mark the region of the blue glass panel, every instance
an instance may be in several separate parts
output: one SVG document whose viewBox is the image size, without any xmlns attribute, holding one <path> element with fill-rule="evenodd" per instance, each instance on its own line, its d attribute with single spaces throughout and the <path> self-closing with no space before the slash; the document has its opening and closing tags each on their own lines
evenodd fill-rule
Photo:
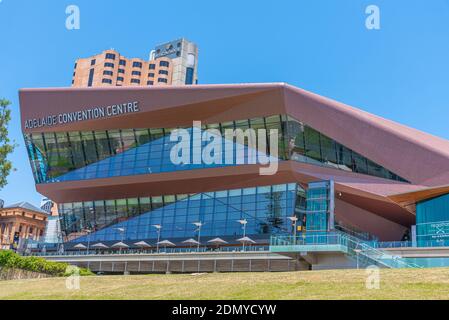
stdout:
<svg viewBox="0 0 449 320">
<path fill-rule="evenodd" d="M 193 143 L 190 144 L 190 163 L 177 165 L 172 163 L 170 156 L 173 148 L 179 143 L 170 140 L 170 136 L 166 136 L 154 141 L 147 143 L 124 152 L 57 177 L 52 179 L 52 182 L 56 182 L 106 178 L 117 176 L 125 176 L 141 174 L 180 171 L 198 169 L 232 166 L 237 165 L 234 163 L 226 163 L 225 152 L 226 139 L 222 138 L 221 136 L 205 133 L 205 137 L 213 137 L 219 141 L 222 147 L 219 158 L 222 160 L 211 164 L 205 162 L 199 153 L 200 163 L 193 163 L 194 158 Z M 242 148 L 243 152 L 243 164 L 251 164 L 248 155 L 248 147 L 233 142 L 231 152 L 236 153 L 237 148 Z M 203 148 L 209 143 L 203 140 L 201 148 Z M 265 153 L 256 152 L 256 154 L 265 156 Z M 191 128 L 188 132 L 193 137 Z M 199 134 L 203 134 L 200 130 Z"/>
<path fill-rule="evenodd" d="M 221 191 L 217 192 L 197 194 L 129 219 L 104 228 L 93 233 L 89 236 L 83 236 L 75 240 L 75 242 L 83 242 L 88 240 L 105 241 L 156 239 L 158 235 L 153 225 L 162 224 L 161 238 L 169 239 L 178 238 L 188 238 L 196 236 L 197 227 L 192 223 L 200 221 L 204 224 L 201 231 L 203 237 L 239 237 L 243 236 L 243 230 L 238 220 L 247 219 L 246 234 L 267 238 L 272 234 L 290 232 L 291 223 L 288 219 L 294 212 L 296 190 L 285 185 L 266 188 L 257 188 L 240 189 L 229 192 Z M 260 196 L 266 200 L 262 207 L 256 199 Z M 121 227 L 125 229 L 125 234 L 120 232 Z M 228 198 L 223 198 L 223 194 L 228 194 Z"/>
</svg>

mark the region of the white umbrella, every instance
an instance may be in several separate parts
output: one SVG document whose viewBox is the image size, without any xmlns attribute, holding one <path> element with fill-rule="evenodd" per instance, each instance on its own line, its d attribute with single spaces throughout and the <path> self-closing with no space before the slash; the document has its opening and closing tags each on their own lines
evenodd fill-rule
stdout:
<svg viewBox="0 0 449 320">
<path fill-rule="evenodd" d="M 181 243 L 183 243 L 188 244 L 193 246 L 194 245 L 199 245 L 200 243 L 198 241 L 191 238 L 191 239 L 186 240 Z"/>
<path fill-rule="evenodd" d="M 93 245 L 92 244 L 92 248 L 105 249 L 109 248 L 109 247 L 102 243 L 98 243 Z"/>
<path fill-rule="evenodd" d="M 157 243 L 160 246 L 166 247 L 171 246 L 176 246 L 173 242 L 166 240 L 164 240 Z"/>
<path fill-rule="evenodd" d="M 87 249 L 87 248 L 84 244 L 80 243 L 76 245 L 72 248 L 83 250 Z"/>
<path fill-rule="evenodd" d="M 134 243 L 134 245 L 142 248 L 146 247 L 149 248 L 151 247 L 151 245 L 144 241 L 139 241 L 141 242 Z"/>
<path fill-rule="evenodd" d="M 126 244 L 120 241 L 121 242 L 118 242 L 112 245 L 111 247 L 114 248 L 119 248 L 119 253 L 123 252 L 122 251 L 122 249 L 126 249 L 130 247 Z"/>
<path fill-rule="evenodd" d="M 114 244 L 110 247 L 115 248 L 120 248 L 120 249 L 124 248 L 128 248 L 130 247 L 126 244 L 122 242 L 118 242 Z"/>
<path fill-rule="evenodd" d="M 244 237 L 236 240 L 239 242 L 244 243 L 255 244 L 256 242 L 250 238 L 246 236 Z"/>
<path fill-rule="evenodd" d="M 219 245 L 222 244 L 228 244 L 228 242 L 220 238 L 215 238 L 213 239 L 208 241 L 208 243 Z"/>
</svg>

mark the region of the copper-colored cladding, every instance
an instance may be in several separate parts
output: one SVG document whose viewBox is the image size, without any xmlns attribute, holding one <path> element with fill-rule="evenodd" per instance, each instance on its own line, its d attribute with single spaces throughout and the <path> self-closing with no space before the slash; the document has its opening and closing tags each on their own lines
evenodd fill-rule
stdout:
<svg viewBox="0 0 449 320">
<path fill-rule="evenodd" d="M 22 128 L 25 133 L 39 132 L 78 131 L 135 128 L 152 128 L 190 126 L 194 120 L 207 124 L 282 114 L 286 114 L 306 124 L 381 165 L 411 182 L 407 184 L 374 177 L 290 161 L 282 163 L 276 176 L 259 176 L 258 166 L 245 166 L 120 177 L 37 185 L 39 192 L 58 202 L 87 201 L 93 200 L 167 194 L 190 193 L 277 183 L 298 182 L 306 183 L 313 180 L 334 179 L 342 201 L 371 212 L 402 225 L 413 224 L 413 212 L 408 211 L 409 205 L 402 207 L 396 201 L 394 195 L 410 193 L 425 189 L 449 184 L 449 141 L 413 129 L 283 83 L 270 84 L 207 85 L 163 87 L 74 88 L 26 89 L 20 90 Z M 106 106 L 134 101 L 139 101 L 140 113 L 29 130 L 24 127 L 25 120 L 43 117 L 48 115 L 85 110 L 94 107 Z"/>
</svg>

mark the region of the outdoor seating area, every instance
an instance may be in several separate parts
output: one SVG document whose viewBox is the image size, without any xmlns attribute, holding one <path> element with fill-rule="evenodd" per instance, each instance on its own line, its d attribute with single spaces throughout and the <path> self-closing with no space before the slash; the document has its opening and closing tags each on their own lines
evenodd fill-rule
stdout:
<svg viewBox="0 0 449 320">
<path fill-rule="evenodd" d="M 164 239 L 157 241 L 142 240 L 135 242 L 125 240 L 111 243 L 107 242 L 81 242 L 72 246 L 68 243 L 50 248 L 48 248 L 41 244 L 30 253 L 32 255 L 43 255 L 47 256 L 58 255 L 94 255 L 137 254 L 187 253 L 210 252 L 238 252 L 269 251 L 268 239 L 259 239 L 255 240 L 247 236 L 245 236 L 234 240 L 230 239 L 225 240 L 218 237 L 201 242 L 192 238 L 181 241 Z"/>
</svg>

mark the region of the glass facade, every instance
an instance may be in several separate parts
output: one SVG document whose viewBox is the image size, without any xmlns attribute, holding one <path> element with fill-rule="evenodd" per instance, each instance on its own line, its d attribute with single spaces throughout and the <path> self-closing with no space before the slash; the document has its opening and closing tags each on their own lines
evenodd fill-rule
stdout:
<svg viewBox="0 0 449 320">
<path fill-rule="evenodd" d="M 58 207 L 62 216 L 62 230 L 66 235 L 79 233 L 80 237 L 74 240 L 78 242 L 86 241 L 88 236 L 92 241 L 110 241 L 156 239 L 158 235 L 154 225 L 162 225 L 161 238 L 170 239 L 182 239 L 194 237 L 196 228 L 193 223 L 200 222 L 204 224 L 201 230 L 201 235 L 205 237 L 237 237 L 243 234 L 242 226 L 237 221 L 245 218 L 248 222 L 246 226 L 246 235 L 256 235 L 268 238 L 271 234 L 291 232 L 291 222 L 287 219 L 293 215 L 298 189 L 304 191 L 301 187 L 295 184 L 278 185 L 220 191 L 190 195 L 172 195 L 127 199 L 86 202 L 62 204 Z M 95 230 L 89 236 L 82 235 L 86 229 Z"/>
<path fill-rule="evenodd" d="M 327 232 L 334 228 L 333 222 L 334 220 L 333 204 L 334 200 L 333 182 L 329 181 L 321 181 L 309 183 L 306 195 L 306 221 L 303 231 L 322 232 Z"/>
<path fill-rule="evenodd" d="M 25 134 L 25 141 L 35 179 L 37 184 L 127 176 L 250 164 L 248 139 L 238 143 L 224 139 L 226 130 L 240 130 L 254 129 L 257 137 L 258 129 L 269 131 L 277 128 L 278 160 L 289 160 L 406 182 L 399 176 L 297 120 L 285 115 L 272 116 L 204 125 L 200 128 L 183 128 L 191 137 L 188 145 L 189 163 L 174 164 L 170 157 L 178 141 L 171 141 L 170 136 L 175 128 L 150 128 Z M 197 194 L 167 195 L 126 199 L 102 200 L 59 204 L 59 211 L 62 217 L 62 229 L 64 234 L 80 241 L 86 240 L 86 229 L 94 232 L 88 237 L 93 241 L 136 240 L 153 239 L 158 235 L 153 225 L 159 224 L 163 226 L 161 237 L 174 239 L 194 236 L 195 227 L 192 223 L 200 221 L 204 223 L 201 232 L 203 236 L 235 237 L 242 234 L 242 227 L 236 220 L 247 219 L 247 234 L 268 237 L 274 233 L 291 232 L 292 224 L 288 218 L 295 214 L 299 219 L 298 226 L 301 230 L 314 231 L 326 231 L 329 227 L 329 211 L 326 202 L 330 195 L 324 195 L 318 190 L 305 190 L 296 183 Z M 214 156 L 215 162 L 206 163 L 203 157 L 199 156 L 200 162 L 193 161 L 196 155 L 200 155 L 211 141 L 219 141 L 220 149 Z M 268 137 L 266 151 L 269 156 L 272 146 Z M 204 137 L 199 144 L 195 139 L 195 132 Z M 229 164 L 229 144 L 232 150 L 232 160 Z M 214 133 L 209 131 L 203 135 L 205 129 L 215 129 Z M 262 154 L 254 150 L 256 156 Z"/>
<path fill-rule="evenodd" d="M 125 175 L 145 174 L 168 171 L 198 169 L 206 166 L 192 167 L 179 165 L 175 168 L 170 164 L 168 156 L 171 148 L 175 143 L 170 143 L 169 139 L 171 132 L 176 128 L 152 128 L 150 129 L 133 129 L 75 132 L 41 133 L 25 134 L 25 140 L 34 176 L 37 183 L 44 183 Z M 268 117 L 234 121 L 216 124 L 204 125 L 202 129 L 217 129 L 224 137 L 225 129 L 255 129 L 257 135 L 258 129 L 277 129 L 279 133 L 279 159 L 284 160 L 292 160 L 307 163 L 399 181 L 407 181 L 390 171 L 291 117 L 277 115 Z M 270 149 L 268 140 L 268 154 Z"/>
<path fill-rule="evenodd" d="M 288 146 L 288 159 L 311 164 L 325 166 L 337 169 L 369 175 L 397 181 L 408 182 L 394 173 L 330 138 L 308 126 L 300 122 L 288 117 L 287 127 L 285 131 L 287 135 L 285 144 Z"/>
<path fill-rule="evenodd" d="M 417 244 L 422 247 L 440 245 L 447 246 L 449 242 L 449 194 L 448 194 L 417 203 L 416 210 L 416 221 L 417 225 L 416 228 Z"/>
<path fill-rule="evenodd" d="M 183 150 L 179 150 L 177 156 L 181 157 L 184 151 L 188 156 L 189 161 L 181 164 L 175 164 L 172 160 L 171 155 L 172 151 L 179 141 L 170 141 L 170 136 L 163 136 L 162 138 L 140 145 L 136 147 L 132 147 L 125 151 L 96 162 L 83 167 L 55 177 L 48 176 L 49 169 L 41 166 L 38 171 L 43 180 L 50 182 L 72 181 L 144 174 L 190 170 L 228 166 L 232 166 L 238 163 L 243 164 L 251 164 L 252 159 L 249 156 L 248 147 L 242 144 L 232 143 L 229 148 L 226 140 L 219 135 L 197 129 L 190 129 L 185 131 L 190 138 L 188 147 Z M 220 145 L 220 148 L 216 149 L 217 154 L 213 154 L 214 158 L 213 162 L 202 158 L 204 149 L 210 141 L 214 141 Z M 197 146 L 193 141 L 196 136 L 201 136 L 206 139 Z M 265 153 L 259 152 L 253 150 L 255 155 L 266 155 Z M 226 149 L 232 154 L 232 159 L 228 157 Z M 193 162 L 195 156 L 198 162 Z M 236 152 L 239 146 L 241 151 Z M 196 134 L 192 133 L 194 130 Z"/>
</svg>

